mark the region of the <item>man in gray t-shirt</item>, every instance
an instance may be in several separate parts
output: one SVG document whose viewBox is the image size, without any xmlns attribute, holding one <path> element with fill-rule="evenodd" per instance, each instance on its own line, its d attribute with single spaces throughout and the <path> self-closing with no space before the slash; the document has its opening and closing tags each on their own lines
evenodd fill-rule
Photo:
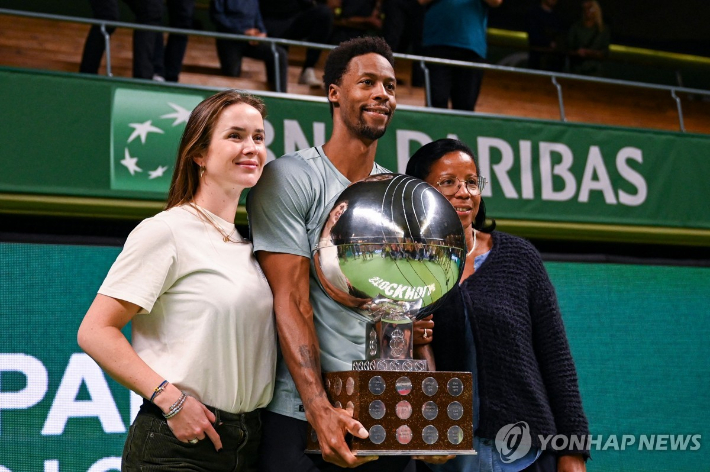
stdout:
<svg viewBox="0 0 710 472">
<path fill-rule="evenodd" d="M 396 82 L 391 51 L 382 38 L 366 37 L 342 43 L 329 54 L 325 67 L 324 80 L 333 118 L 333 133 L 325 145 L 289 154 L 267 165 L 259 182 L 250 192 L 247 205 L 255 252 L 274 294 L 274 306 L 281 348 L 277 369 L 274 398 L 263 415 L 263 429 L 259 469 L 266 472 L 331 470 L 359 465 L 359 470 L 377 470 L 400 471 L 408 464 L 409 457 L 390 457 L 372 461 L 374 457 L 354 457 L 344 440 L 346 431 L 364 439 L 368 434 L 361 424 L 351 417 L 352 412 L 331 407 L 323 388 L 321 371 L 350 370 L 352 360 L 361 358 L 365 351 L 365 320 L 357 313 L 336 303 L 326 295 L 315 278 L 311 257 L 319 239 L 319 231 L 334 201 L 347 186 L 370 175 L 387 171 L 375 163 L 377 141 L 384 133 L 396 108 L 395 91 Z M 307 421 L 315 427 L 324 456 L 305 455 Z"/>
</svg>

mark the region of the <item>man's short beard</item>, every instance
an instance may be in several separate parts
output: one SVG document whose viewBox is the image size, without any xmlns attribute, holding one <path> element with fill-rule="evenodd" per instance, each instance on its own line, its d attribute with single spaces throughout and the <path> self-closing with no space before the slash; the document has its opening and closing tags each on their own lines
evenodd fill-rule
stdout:
<svg viewBox="0 0 710 472">
<path fill-rule="evenodd" d="M 386 127 L 380 128 L 374 128 L 367 126 L 362 126 L 358 129 L 360 136 L 364 137 L 371 140 L 377 140 L 384 135 L 386 131 Z"/>
<path fill-rule="evenodd" d="M 363 120 L 362 120 L 357 123 L 357 125 L 354 130 L 358 135 L 364 138 L 375 141 L 382 137 L 385 133 L 389 124 L 389 119 L 383 127 L 379 128 L 376 128 L 366 125 Z"/>
</svg>

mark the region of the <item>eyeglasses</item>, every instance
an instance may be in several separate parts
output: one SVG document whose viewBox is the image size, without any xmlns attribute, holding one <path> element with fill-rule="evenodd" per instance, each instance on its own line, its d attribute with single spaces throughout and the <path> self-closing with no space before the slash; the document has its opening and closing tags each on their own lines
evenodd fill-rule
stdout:
<svg viewBox="0 0 710 472">
<path fill-rule="evenodd" d="M 461 184 L 465 184 L 467 190 L 471 196 L 475 196 L 480 195 L 487 182 L 486 178 L 481 176 L 471 177 L 464 180 L 461 180 L 455 177 L 446 177 L 437 182 L 438 189 L 444 196 L 453 196 L 459 191 Z"/>
</svg>

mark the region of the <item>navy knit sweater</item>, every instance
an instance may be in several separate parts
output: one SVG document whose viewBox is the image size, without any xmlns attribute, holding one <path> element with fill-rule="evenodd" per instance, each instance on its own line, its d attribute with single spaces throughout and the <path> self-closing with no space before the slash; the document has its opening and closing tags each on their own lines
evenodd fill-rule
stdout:
<svg viewBox="0 0 710 472">
<path fill-rule="evenodd" d="M 466 371 L 464 355 L 465 341 L 463 303 L 466 307 L 475 343 L 480 404 L 479 427 L 475 435 L 494 440 L 499 428 L 522 420 L 529 424 L 533 447 L 542 447 L 538 435 L 588 435 L 588 423 L 582 408 L 575 367 L 572 359 L 555 293 L 538 252 L 528 241 L 508 234 L 494 231 L 492 249 L 483 265 L 447 297 L 443 306 L 438 307 L 434 316 L 436 335 L 433 342 L 437 371 Z M 580 453 L 588 457 L 588 451 L 570 449 L 567 453 Z"/>
</svg>

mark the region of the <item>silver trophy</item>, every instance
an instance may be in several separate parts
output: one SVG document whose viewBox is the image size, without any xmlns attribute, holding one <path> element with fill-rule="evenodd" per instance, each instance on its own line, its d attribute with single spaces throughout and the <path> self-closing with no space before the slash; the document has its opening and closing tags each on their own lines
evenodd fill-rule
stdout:
<svg viewBox="0 0 710 472">
<path fill-rule="evenodd" d="M 318 279 L 331 298 L 367 317 L 366 348 L 362 359 L 353 359 L 351 371 L 324 373 L 325 390 L 333 406 L 353 409 L 353 415 L 370 433 L 367 439 L 349 437 L 351 450 L 357 455 L 430 454 L 473 454 L 472 378 L 470 372 L 429 372 L 426 361 L 413 359 L 413 320 L 432 314 L 443 297 L 459 282 L 464 266 L 466 249 L 463 229 L 457 214 L 447 199 L 431 186 L 419 179 L 399 174 L 380 174 L 350 185 L 336 200 L 323 225 L 318 246 L 314 253 L 314 264 Z M 311 429 L 306 452 L 319 452 L 319 444 L 315 431 Z"/>
<path fill-rule="evenodd" d="M 413 361 L 412 320 L 432 312 L 436 305 L 459 281 L 465 261 L 465 238 L 459 218 L 449 201 L 434 188 L 422 180 L 399 174 L 379 174 L 351 185 L 337 199 L 324 224 L 314 258 L 317 275 L 324 289 L 334 300 L 359 312 L 369 319 L 366 335 L 367 349 L 363 360 L 354 360 L 353 369 L 358 370 L 369 365 L 371 370 L 426 370 L 425 361 Z"/>
</svg>

